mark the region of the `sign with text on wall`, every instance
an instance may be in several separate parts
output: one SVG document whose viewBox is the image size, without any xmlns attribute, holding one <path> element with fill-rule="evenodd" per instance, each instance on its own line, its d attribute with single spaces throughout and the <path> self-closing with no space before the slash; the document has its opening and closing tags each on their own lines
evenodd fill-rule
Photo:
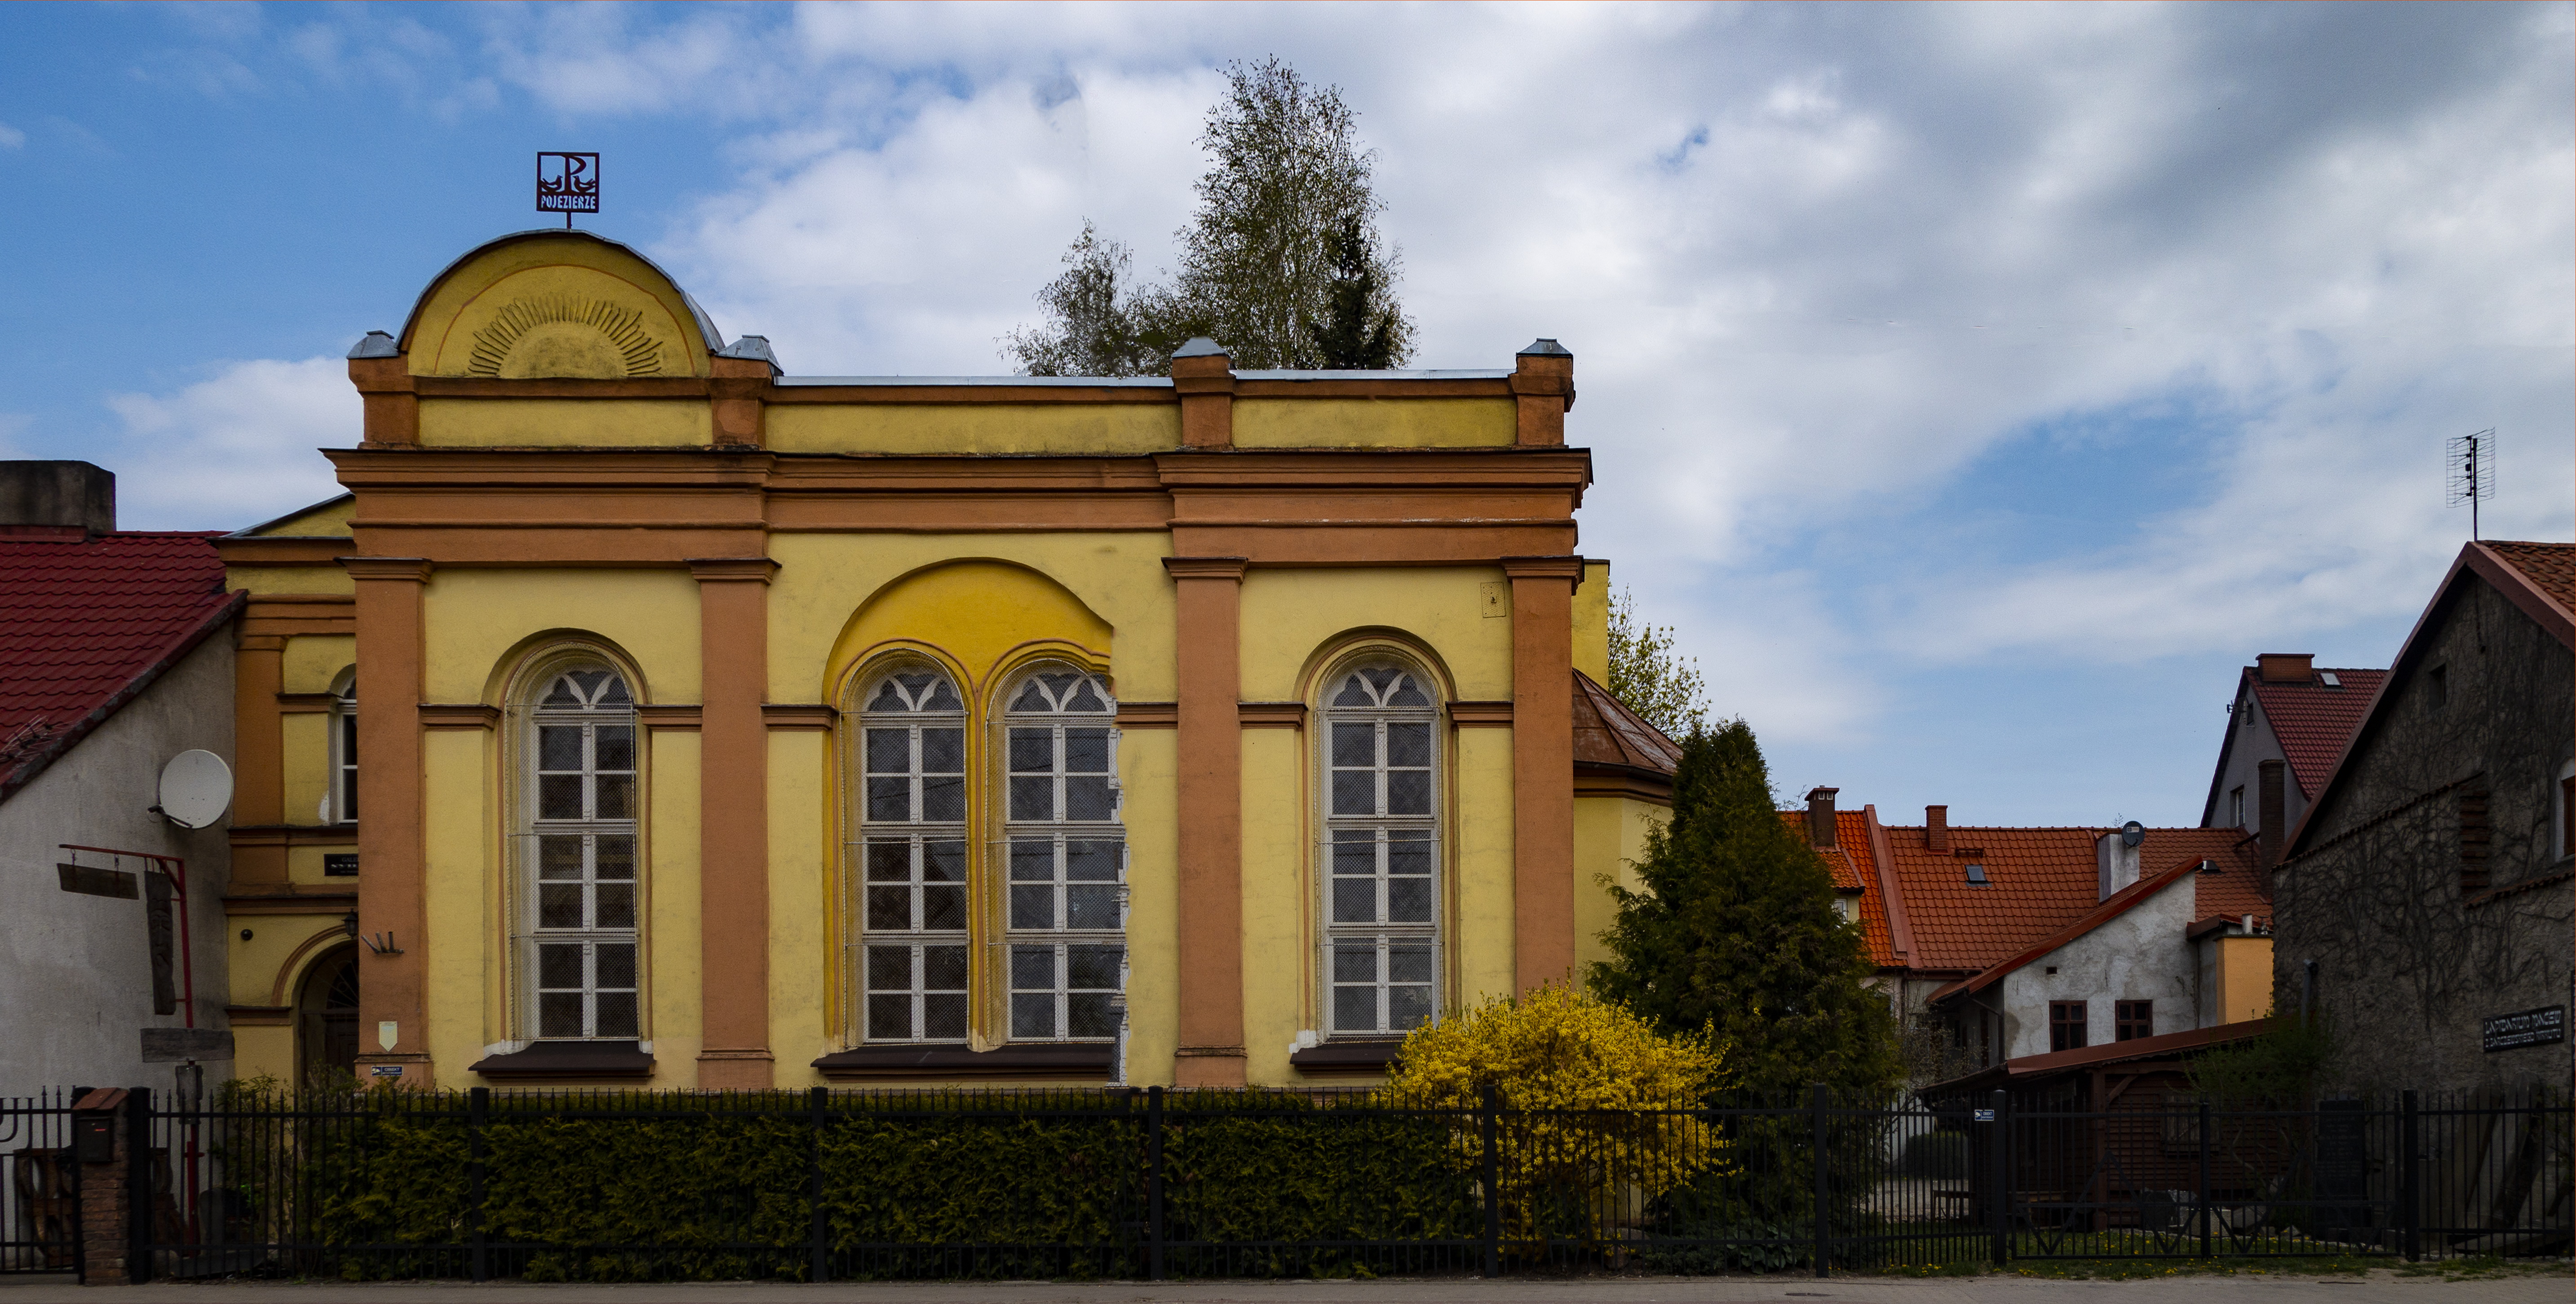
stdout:
<svg viewBox="0 0 2576 1304">
<path fill-rule="evenodd" d="M 2481 1028 L 2483 1050 L 2489 1053 L 2528 1046 L 2562 1043 L 2566 1040 L 2566 1006 L 2533 1009 L 2484 1019 Z"/>
</svg>

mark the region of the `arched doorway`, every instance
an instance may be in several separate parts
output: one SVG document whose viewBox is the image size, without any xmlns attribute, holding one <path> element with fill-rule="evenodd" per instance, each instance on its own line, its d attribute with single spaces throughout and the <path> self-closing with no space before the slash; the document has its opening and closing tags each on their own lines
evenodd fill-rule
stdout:
<svg viewBox="0 0 2576 1304">
<path fill-rule="evenodd" d="M 302 981 L 296 1006 L 300 1076 L 306 1084 L 342 1077 L 353 1079 L 358 1046 L 358 985 L 357 948 L 344 945 L 315 962 Z"/>
</svg>

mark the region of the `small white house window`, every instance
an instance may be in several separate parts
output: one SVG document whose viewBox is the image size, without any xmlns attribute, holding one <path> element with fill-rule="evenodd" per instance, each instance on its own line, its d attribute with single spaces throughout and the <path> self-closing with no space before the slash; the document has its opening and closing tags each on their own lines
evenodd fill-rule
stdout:
<svg viewBox="0 0 2576 1304">
<path fill-rule="evenodd" d="M 2246 816 L 2244 787 L 2240 785 L 2231 790 L 2229 826 L 2244 829 Z"/>
<path fill-rule="evenodd" d="M 1325 977 L 1331 1036 L 1350 1038 L 1397 1037 L 1435 1017 L 1439 992 L 1439 837 L 1436 728 L 1438 712 L 1417 671 L 1403 663 L 1383 662 L 1352 666 L 1327 685 L 1321 745 L 1325 814 Z"/>
<path fill-rule="evenodd" d="M 356 822 L 358 807 L 357 770 L 357 710 L 354 670 L 344 674 L 342 683 L 335 691 L 330 718 L 330 782 L 326 803 L 329 813 L 328 822 L 346 824 Z"/>
</svg>

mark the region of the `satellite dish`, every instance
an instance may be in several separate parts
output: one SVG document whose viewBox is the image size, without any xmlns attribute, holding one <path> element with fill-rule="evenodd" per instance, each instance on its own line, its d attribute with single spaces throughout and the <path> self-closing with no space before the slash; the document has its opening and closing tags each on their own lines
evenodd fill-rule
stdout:
<svg viewBox="0 0 2576 1304">
<path fill-rule="evenodd" d="M 2133 820 L 2123 824 L 2120 833 L 2124 846 L 2135 849 L 2142 842 L 2144 830 L 2140 822 Z"/>
<path fill-rule="evenodd" d="M 233 776 L 223 759 L 207 750 L 193 749 L 179 753 L 166 764 L 159 778 L 157 812 L 184 829 L 207 828 L 223 816 L 233 796 Z"/>
</svg>

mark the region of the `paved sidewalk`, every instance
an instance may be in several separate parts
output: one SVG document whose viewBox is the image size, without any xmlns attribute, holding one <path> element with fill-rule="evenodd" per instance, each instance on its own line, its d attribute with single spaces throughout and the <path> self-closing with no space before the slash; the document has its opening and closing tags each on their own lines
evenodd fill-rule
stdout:
<svg viewBox="0 0 2576 1304">
<path fill-rule="evenodd" d="M 0 1277 L 0 1304 L 116 1304 L 164 1300 L 189 1304 L 249 1304 L 274 1300 L 297 1304 L 479 1304 L 526 1300 L 544 1304 L 1009 1304 L 1516 1304 L 1742 1304 L 1786 1300 L 1831 1300 L 1841 1304 L 2029 1304 L 2065 1300 L 2086 1304 L 2381 1304 L 2425 1300 L 2468 1304 L 2566 1304 L 2573 1292 L 2566 1272 L 2452 1283 L 2426 1278 L 2399 1278 L 2384 1269 L 2364 1277 L 2190 1276 L 2121 1282 L 2030 1279 L 2011 1276 L 1943 1279 L 1830 1278 L 1595 1278 L 1494 1281 L 1465 1278 L 1359 1282 L 1239 1281 L 1176 1283 L 978 1283 L 823 1285 L 740 1283 L 629 1286 L 433 1283 L 328 1284 L 228 1283 L 82 1289 L 59 1280 Z"/>
</svg>

